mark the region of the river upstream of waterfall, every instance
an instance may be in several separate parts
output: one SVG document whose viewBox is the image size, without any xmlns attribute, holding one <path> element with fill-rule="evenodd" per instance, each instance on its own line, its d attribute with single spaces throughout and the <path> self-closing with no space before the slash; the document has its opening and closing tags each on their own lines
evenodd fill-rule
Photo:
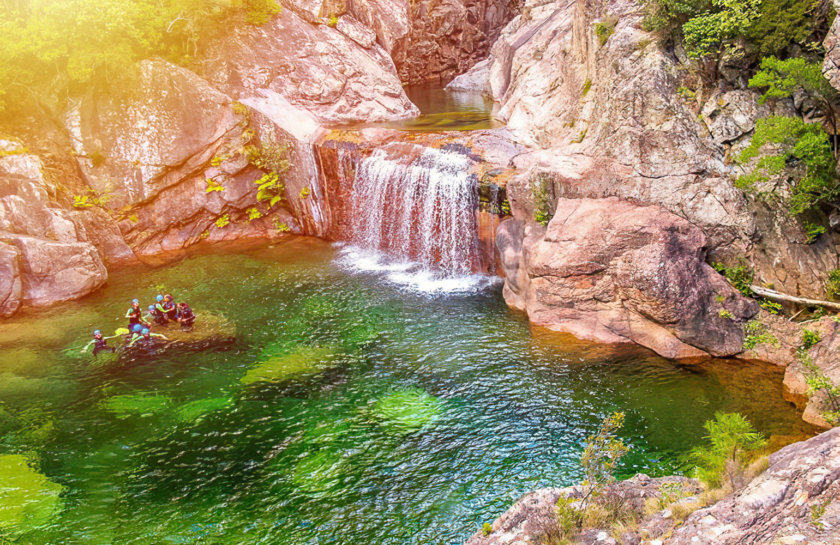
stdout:
<svg viewBox="0 0 840 545">
<path fill-rule="evenodd" d="M 381 545 L 458 544 L 526 492 L 539 487 L 574 484 L 582 477 L 579 459 L 585 439 L 611 411 L 627 412 L 622 436 L 633 448 L 620 467 L 621 476 L 641 472 L 657 475 L 684 470 L 686 452 L 703 441 L 703 423 L 717 411 L 741 411 L 778 445 L 813 433 L 783 399 L 781 372 L 767 366 L 720 360 L 690 366 L 678 365 L 639 348 L 598 346 L 530 328 L 525 317 L 506 308 L 497 282 L 467 282 L 431 292 L 383 267 L 360 268 L 347 248 L 305 238 L 269 247 L 218 249 L 161 268 L 135 267 L 114 272 L 105 288 L 82 300 L 14 317 L 0 327 L 0 483 L 15 466 L 17 483 L 30 494 L 23 510 L 0 505 L 0 533 L 26 544 L 234 543 Z M 117 358 L 82 356 L 77 351 L 94 327 L 109 331 L 123 326 L 125 309 L 133 296 L 149 302 L 162 289 L 190 302 L 199 313 L 223 315 L 236 327 L 236 341 L 229 345 Z"/>
</svg>

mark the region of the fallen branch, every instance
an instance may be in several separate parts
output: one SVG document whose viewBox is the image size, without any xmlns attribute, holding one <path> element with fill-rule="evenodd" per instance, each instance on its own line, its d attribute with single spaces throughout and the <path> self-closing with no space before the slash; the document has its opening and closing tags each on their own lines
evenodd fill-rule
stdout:
<svg viewBox="0 0 840 545">
<path fill-rule="evenodd" d="M 751 284 L 750 288 L 753 293 L 771 300 L 783 302 L 788 302 L 808 306 L 816 306 L 829 308 L 840 311 L 840 303 L 803 298 L 789 295 Z"/>
</svg>

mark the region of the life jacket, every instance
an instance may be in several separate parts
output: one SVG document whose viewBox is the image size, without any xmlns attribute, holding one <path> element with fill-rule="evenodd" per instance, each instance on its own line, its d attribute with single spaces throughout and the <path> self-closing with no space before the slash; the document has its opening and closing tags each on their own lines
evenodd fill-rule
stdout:
<svg viewBox="0 0 840 545">
<path fill-rule="evenodd" d="M 135 309 L 131 307 L 128 312 L 129 320 L 129 324 L 133 324 L 140 323 L 142 314 L 140 308 Z"/>
<path fill-rule="evenodd" d="M 174 302 L 167 301 L 162 304 L 162 306 L 165 314 L 171 319 L 175 318 L 177 314 L 177 308 Z"/>
<path fill-rule="evenodd" d="M 94 347 L 102 349 L 103 348 L 108 348 L 108 346 L 107 341 L 103 338 L 105 337 L 101 338 L 98 339 L 94 337 Z"/>
<path fill-rule="evenodd" d="M 179 312 L 182 319 L 187 319 L 194 318 L 194 314 L 190 307 L 189 306 L 185 304 L 185 306 L 181 308 Z"/>
</svg>

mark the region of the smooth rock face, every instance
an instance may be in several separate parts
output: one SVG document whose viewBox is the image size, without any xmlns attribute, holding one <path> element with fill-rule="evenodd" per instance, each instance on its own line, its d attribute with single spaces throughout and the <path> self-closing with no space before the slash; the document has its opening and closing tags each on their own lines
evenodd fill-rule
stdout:
<svg viewBox="0 0 840 545">
<path fill-rule="evenodd" d="M 61 243 L 20 235 L 7 237 L 0 235 L 0 240 L 16 247 L 20 252 L 23 293 L 22 302 L 34 306 L 51 304 L 56 302 L 78 298 L 93 291 L 102 285 L 107 278 L 107 272 L 95 248 L 89 243 Z"/>
<path fill-rule="evenodd" d="M 446 89 L 452 91 L 467 91 L 487 93 L 491 92 L 489 81 L 489 75 L 491 63 L 489 58 L 479 62 L 475 65 L 467 72 L 456 77 L 446 86 Z"/>
<path fill-rule="evenodd" d="M 555 197 L 616 197 L 662 206 L 704 230 L 711 259 L 733 262 L 745 255 L 755 268 L 757 282 L 771 283 L 787 293 L 820 297 L 827 271 L 837 267 L 837 254 L 831 245 L 806 245 L 801 227 L 788 225 L 778 210 L 765 211 L 762 204 L 749 202 L 730 180 L 740 173 L 730 159 L 748 140 L 757 116 L 769 111 L 769 106 L 758 106 L 751 91 L 726 92 L 705 104 L 710 119 L 700 120 L 701 106 L 679 95 L 678 90 L 684 84 L 678 59 L 656 46 L 656 37 L 642 30 L 644 7 L 634 0 L 565 0 L 551 3 L 527 2 L 521 13 L 507 25 L 492 48 L 488 84 L 501 107 L 499 113 L 516 139 L 534 149 L 514 159 L 520 172 L 509 185 L 525 187 L 537 176 L 548 175 L 553 181 Z M 615 27 L 602 44 L 594 29 L 598 22 L 611 25 Z M 528 214 L 511 203 L 516 218 L 526 222 Z M 478 69 L 475 78 L 483 77 Z"/>
<path fill-rule="evenodd" d="M 506 276 L 504 295 L 509 305 L 527 311 L 532 322 L 559 331 L 571 333 L 581 338 L 605 342 L 636 342 L 670 358 L 731 355 L 743 351 L 743 322 L 759 311 L 756 303 L 743 297 L 704 261 L 705 238 L 700 230 L 681 218 L 656 206 L 641 206 L 617 199 L 561 199 L 557 201 L 554 217 L 545 229 L 533 223 L 524 226 L 517 220 L 509 220 L 500 225 L 497 242 Z"/>
<path fill-rule="evenodd" d="M 824 41 L 823 45 L 826 51 L 823 68 L 823 73 L 834 88 L 840 89 L 840 22 L 836 17 Z"/>
<path fill-rule="evenodd" d="M 0 243 L 0 317 L 12 316 L 20 307 L 22 300 L 22 285 L 19 262 L 20 251 L 15 247 L 9 244 L 4 243 Z"/>
<path fill-rule="evenodd" d="M 394 47 L 391 53 L 402 81 L 411 84 L 427 81 L 447 82 L 455 76 L 464 72 L 479 60 L 485 57 L 505 24 L 509 19 L 511 11 L 507 0 L 418 0 L 410 3 L 409 13 L 410 29 L 406 37 Z"/>
<path fill-rule="evenodd" d="M 550 488 L 540 489 L 525 495 L 492 524 L 492 532 L 488 535 L 478 532 L 469 538 L 464 545 L 539 545 L 555 542 L 562 534 L 557 517 L 557 502 L 562 497 L 572 500 L 572 505 L 584 495 L 581 487 L 574 486 L 566 488 Z M 682 477 L 651 478 L 641 473 L 630 479 L 608 485 L 600 496 L 593 501 L 611 505 L 620 504 L 627 512 L 634 513 L 639 519 L 644 518 L 647 500 L 661 497 L 664 485 L 672 490 L 678 487 L 686 497 L 701 491 L 698 481 Z M 671 516 L 665 517 L 658 513 L 639 526 L 646 538 L 658 537 L 674 527 L 676 523 Z M 589 528 L 574 538 L 574 543 L 601 544 L 612 543 L 609 529 Z M 625 543 L 640 543 L 640 535 L 630 533 L 623 537 Z M 658 529 L 654 529 L 654 522 L 658 524 Z"/>
<path fill-rule="evenodd" d="M 809 440 L 788 446 L 770 456 L 768 469 L 745 488 L 710 507 L 696 511 L 673 534 L 665 543 L 669 545 L 694 545 L 701 543 L 720 545 L 753 545 L 775 543 L 799 543 L 811 545 L 836 545 L 840 518 L 840 429 L 833 429 Z"/>
<path fill-rule="evenodd" d="M 312 114 L 321 124 L 337 124 L 362 121 L 384 121 L 416 116 L 420 113 L 405 95 L 392 60 L 383 48 L 375 44 L 365 47 L 356 42 L 367 42 L 362 28 L 347 21 L 341 25 L 343 29 L 310 24 L 292 10 L 285 9 L 264 26 L 238 28 L 209 47 L 205 69 L 207 79 L 225 94 L 244 102 L 249 98 L 279 95 L 295 107 Z"/>
</svg>

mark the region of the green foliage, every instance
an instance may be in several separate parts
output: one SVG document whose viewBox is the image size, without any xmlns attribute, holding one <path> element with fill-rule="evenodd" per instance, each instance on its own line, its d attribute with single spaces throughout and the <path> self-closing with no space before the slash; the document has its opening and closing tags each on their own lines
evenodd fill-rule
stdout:
<svg viewBox="0 0 840 545">
<path fill-rule="evenodd" d="M 720 309 L 718 314 L 720 318 L 733 320 L 735 318 L 732 312 L 728 310 L 724 309 Z"/>
<path fill-rule="evenodd" d="M 551 197 L 550 195 L 553 191 L 553 185 L 550 178 L 547 174 L 540 173 L 532 179 L 529 185 L 534 201 L 534 220 L 543 225 L 547 225 L 553 216 Z"/>
<path fill-rule="evenodd" d="M 781 304 L 770 300 L 761 298 L 759 301 L 759 305 L 768 312 L 772 314 L 779 314 L 783 308 Z"/>
<path fill-rule="evenodd" d="M 582 91 L 582 98 L 585 98 L 590 90 L 592 85 L 592 80 L 590 79 L 586 79 Z"/>
<path fill-rule="evenodd" d="M 64 490 L 62 486 L 52 482 L 44 475 L 34 470 L 25 456 L 17 454 L 0 454 L 0 540 L 3 536 L 14 537 L 48 523 L 61 507 L 60 493 Z"/>
<path fill-rule="evenodd" d="M 211 178 L 205 178 L 206 187 L 205 191 L 206 193 L 217 192 L 221 192 L 225 191 L 225 187 Z"/>
<path fill-rule="evenodd" d="M 809 40 L 824 22 L 815 17 L 815 12 L 820 5 L 820 0 L 762 0 L 759 15 L 745 35 L 750 41 L 758 54 L 762 56 L 782 54 L 791 44 L 807 45 Z"/>
<path fill-rule="evenodd" d="M 766 330 L 766 326 L 757 320 L 751 320 L 745 324 L 744 329 L 745 330 L 744 345 L 744 350 L 751 350 L 760 344 L 769 345 L 778 348 L 780 344 L 777 338 Z"/>
<path fill-rule="evenodd" d="M 615 31 L 615 27 L 618 21 L 617 16 L 608 16 L 594 24 L 595 33 L 599 40 L 601 46 L 605 45 L 609 38 Z"/>
<path fill-rule="evenodd" d="M 578 508 L 578 503 L 574 500 L 566 496 L 561 495 L 558 499 L 556 506 L 558 519 L 558 525 L 564 537 L 568 537 L 574 534 L 582 525 L 584 514 L 582 510 Z"/>
<path fill-rule="evenodd" d="M 274 220 L 275 229 L 281 234 L 291 232 L 291 227 L 286 223 L 281 221 L 275 217 Z"/>
<path fill-rule="evenodd" d="M 501 206 L 501 211 L 503 215 L 511 215 L 511 210 L 510 203 L 508 199 L 506 199 L 502 201 Z"/>
<path fill-rule="evenodd" d="M 806 350 L 810 349 L 815 345 L 820 342 L 821 338 L 820 334 L 818 332 L 806 329 L 804 329 L 802 333 L 802 342 L 801 347 Z"/>
<path fill-rule="evenodd" d="M 677 93 L 687 101 L 696 101 L 696 92 L 683 85 L 682 85 L 677 89 Z"/>
<path fill-rule="evenodd" d="M 311 193 L 310 189 L 307 187 L 303 187 L 300 192 L 300 197 L 301 199 L 305 199 L 309 197 Z"/>
<path fill-rule="evenodd" d="M 840 269 L 837 269 L 829 271 L 825 284 L 825 292 L 827 297 L 832 300 L 836 300 L 840 295 Z"/>
<path fill-rule="evenodd" d="M 253 182 L 258 186 L 257 201 L 267 201 L 270 208 L 282 201 L 285 185 L 280 181 L 279 176 L 276 172 L 269 172 Z"/>
<path fill-rule="evenodd" d="M 0 12 L 0 99 L 9 104 L 34 94 L 49 103 L 89 84 L 102 83 L 111 85 L 129 81 L 135 73 L 135 60 L 158 56 L 180 63 L 189 62 L 197 56 L 201 44 L 232 24 L 263 24 L 280 10 L 275 0 L 96 0 L 19 0 L 5 5 Z"/>
<path fill-rule="evenodd" d="M 748 191 L 758 183 L 765 182 L 783 173 L 788 173 L 793 181 L 789 206 L 791 214 L 801 214 L 824 203 L 835 201 L 840 194 L 836 166 L 829 136 L 818 123 L 807 123 L 797 117 L 774 116 L 759 119 L 750 145 L 742 151 L 738 159 L 742 165 L 759 158 L 752 172 L 739 178 L 735 185 Z M 804 166 L 804 174 L 789 169 L 793 166 Z"/>
<path fill-rule="evenodd" d="M 830 102 L 837 99 L 838 93 L 825 78 L 822 73 L 822 62 L 811 62 L 801 57 L 797 57 L 781 60 L 773 56 L 762 59 L 759 70 L 749 81 L 749 87 L 766 89 L 760 100 L 761 104 L 768 99 L 788 98 L 798 91 L 802 91 L 824 102 Z"/>
<path fill-rule="evenodd" d="M 588 128 L 585 128 L 579 132 L 578 136 L 572 139 L 571 143 L 575 144 L 580 143 L 584 140 L 588 131 Z"/>
<path fill-rule="evenodd" d="M 821 415 L 832 425 L 840 425 L 840 386 L 833 383 L 813 361 L 804 345 L 798 349 L 796 355 L 799 361 L 803 364 L 805 380 L 808 387 L 808 396 L 812 397 L 818 393 L 823 392 L 828 400 L 829 404 L 828 410 L 824 410 Z"/>
<path fill-rule="evenodd" d="M 751 297 L 752 293 L 751 288 L 754 276 L 754 271 L 744 262 L 736 266 L 726 267 L 722 262 L 717 262 L 712 265 L 715 270 L 724 275 L 733 286 L 746 297 Z"/>
<path fill-rule="evenodd" d="M 216 227 L 220 228 L 220 229 L 225 227 L 230 224 L 230 221 L 229 214 L 226 213 L 218 217 L 215 222 Z"/>
<path fill-rule="evenodd" d="M 493 531 L 492 527 L 492 523 L 486 522 L 482 525 L 482 534 L 486 537 L 490 535 Z"/>
<path fill-rule="evenodd" d="M 739 476 L 756 452 L 765 447 L 766 441 L 763 435 L 755 430 L 751 423 L 743 415 L 736 413 L 725 413 L 717 412 L 713 420 L 706 421 L 704 426 L 708 433 L 706 437 L 709 444 L 705 447 L 695 447 L 691 455 L 697 466 L 698 477 L 711 487 L 718 487 L 724 484 L 724 478 L 728 477 L 733 489 L 737 489 Z"/>
<path fill-rule="evenodd" d="M 253 221 L 262 217 L 262 214 L 256 207 L 252 207 L 247 209 L 248 220 Z"/>
<path fill-rule="evenodd" d="M 642 25 L 645 30 L 656 32 L 664 36 L 669 36 L 681 28 L 683 24 L 691 18 L 708 10 L 711 6 L 711 0 L 648 0 L 645 4 L 645 18 Z"/>
<path fill-rule="evenodd" d="M 337 26 L 338 21 L 338 17 L 336 15 L 332 15 L 328 18 L 327 25 L 333 28 Z"/>
<path fill-rule="evenodd" d="M 89 208 L 93 206 L 93 203 L 88 195 L 74 195 L 73 207 L 79 209 L 85 209 Z"/>
<path fill-rule="evenodd" d="M 803 221 L 803 227 L 805 231 L 807 237 L 806 244 L 811 244 L 815 242 L 821 235 L 825 233 L 826 229 L 823 225 L 815 224 L 808 221 Z"/>
<path fill-rule="evenodd" d="M 585 479 L 582 485 L 584 489 L 583 505 L 585 507 L 588 500 L 593 494 L 598 492 L 603 486 L 614 480 L 614 471 L 621 458 L 628 452 L 629 448 L 616 435 L 623 426 L 625 416 L 624 412 L 616 412 L 604 419 L 597 434 L 589 437 L 581 459 L 581 463 L 584 469 Z"/>
<path fill-rule="evenodd" d="M 761 0 L 712 0 L 713 11 L 704 13 L 691 18 L 682 27 L 687 52 L 690 57 L 697 58 L 720 53 L 730 44 L 732 40 L 744 34 L 754 20 L 758 17 Z"/>
</svg>

